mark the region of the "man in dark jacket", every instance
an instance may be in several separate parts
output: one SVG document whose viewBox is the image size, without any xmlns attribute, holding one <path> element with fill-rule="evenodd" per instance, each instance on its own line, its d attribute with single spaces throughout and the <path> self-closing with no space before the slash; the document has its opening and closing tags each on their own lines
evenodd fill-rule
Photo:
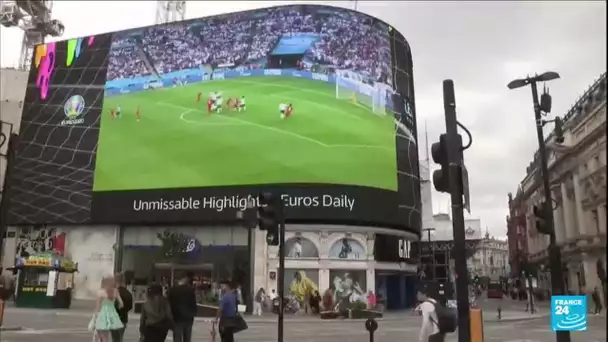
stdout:
<svg viewBox="0 0 608 342">
<path fill-rule="evenodd" d="M 133 299 L 132 295 L 129 290 L 125 286 L 124 279 L 124 275 L 121 273 L 117 273 L 114 278 L 116 287 L 118 291 L 119 295 L 122 300 L 123 306 L 121 307 L 118 306 L 118 300 L 116 303 L 116 309 L 119 316 L 122 322 L 124 327 L 118 330 L 112 330 L 111 334 L 113 342 L 122 342 L 127 325 L 128 321 L 128 313 L 132 310 L 133 304 Z"/>
<path fill-rule="evenodd" d="M 173 332 L 173 342 L 191 342 L 192 338 L 192 331 L 194 319 L 196 315 L 197 309 L 195 291 L 188 276 L 187 275 L 180 278 L 177 285 L 170 289 L 168 297 L 175 325 Z"/>
</svg>

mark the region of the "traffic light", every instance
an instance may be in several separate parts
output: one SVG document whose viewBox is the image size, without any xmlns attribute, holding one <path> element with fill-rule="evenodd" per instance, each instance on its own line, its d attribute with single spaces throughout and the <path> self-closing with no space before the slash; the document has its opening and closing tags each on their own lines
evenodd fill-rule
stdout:
<svg viewBox="0 0 608 342">
<path fill-rule="evenodd" d="M 268 245 L 279 246 L 279 229 L 282 219 L 282 209 L 280 197 L 272 193 L 263 193 L 259 196 L 258 219 L 258 225 L 260 229 L 266 231 L 266 237 Z"/>
<path fill-rule="evenodd" d="M 434 162 L 440 165 L 442 169 L 434 171 L 433 176 L 433 182 L 434 186 L 437 191 L 442 192 L 449 193 L 449 168 L 447 148 L 447 134 L 441 134 L 439 142 L 435 143 L 431 146 L 431 154 Z"/>
<path fill-rule="evenodd" d="M 535 219 L 535 223 L 537 232 L 543 234 L 551 234 L 551 228 L 547 226 L 546 222 L 544 206 L 546 205 L 543 201 L 543 203 L 533 207 L 533 212 Z"/>
</svg>

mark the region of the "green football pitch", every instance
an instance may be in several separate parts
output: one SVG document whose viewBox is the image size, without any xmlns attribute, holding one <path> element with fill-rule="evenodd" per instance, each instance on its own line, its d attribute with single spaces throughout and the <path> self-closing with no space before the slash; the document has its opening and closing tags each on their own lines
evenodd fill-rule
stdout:
<svg viewBox="0 0 608 342">
<path fill-rule="evenodd" d="M 94 178 L 94 191 L 130 190 L 284 183 L 323 183 L 366 186 L 392 190 L 397 190 L 395 139 L 393 118 L 389 115 L 376 115 L 369 109 L 346 99 L 335 99 L 335 87 L 322 82 L 295 78 L 273 77 L 245 77 L 234 79 L 203 82 L 176 88 L 167 88 L 108 97 L 104 101 Z M 225 99 L 245 96 L 247 107 L 245 113 L 224 109 L 221 114 L 207 114 L 206 101 L 212 91 L 220 91 Z M 280 103 L 293 104 L 294 109 L 291 118 L 281 119 L 278 107 Z M 119 105 L 122 110 L 122 118 L 112 120 L 109 111 Z M 196 103 L 197 92 L 203 92 L 201 103 Z M 136 121 L 135 113 L 140 107 L 141 119 Z"/>
</svg>

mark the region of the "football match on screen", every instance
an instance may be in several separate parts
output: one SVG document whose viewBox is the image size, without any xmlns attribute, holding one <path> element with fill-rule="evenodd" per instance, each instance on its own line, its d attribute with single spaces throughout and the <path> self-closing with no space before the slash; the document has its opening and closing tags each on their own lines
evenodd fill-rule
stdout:
<svg viewBox="0 0 608 342">
<path fill-rule="evenodd" d="M 283 183 L 325 183 L 363 186 L 397 191 L 395 138 L 397 128 L 392 108 L 393 83 L 391 57 L 387 26 L 355 12 L 330 10 L 321 7 L 304 13 L 284 8 L 267 10 L 262 14 L 235 15 L 214 20 L 201 20 L 122 32 L 114 34 L 110 51 L 94 179 L 94 191 L 132 190 Z M 349 21 L 348 30 L 344 29 L 344 21 Z"/>
</svg>

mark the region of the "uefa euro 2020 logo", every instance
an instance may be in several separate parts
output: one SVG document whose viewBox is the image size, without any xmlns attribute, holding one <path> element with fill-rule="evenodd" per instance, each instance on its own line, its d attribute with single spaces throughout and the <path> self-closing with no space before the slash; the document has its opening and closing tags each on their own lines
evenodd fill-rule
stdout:
<svg viewBox="0 0 608 342">
<path fill-rule="evenodd" d="M 586 296 L 551 296 L 551 323 L 553 331 L 587 331 L 587 301 Z"/>
<path fill-rule="evenodd" d="M 72 125 L 84 123 L 84 118 L 80 117 L 85 108 L 85 102 L 84 98 L 80 95 L 73 95 L 68 99 L 64 105 L 64 112 L 67 119 L 63 120 L 61 123 L 62 126 L 68 125 Z"/>
</svg>

